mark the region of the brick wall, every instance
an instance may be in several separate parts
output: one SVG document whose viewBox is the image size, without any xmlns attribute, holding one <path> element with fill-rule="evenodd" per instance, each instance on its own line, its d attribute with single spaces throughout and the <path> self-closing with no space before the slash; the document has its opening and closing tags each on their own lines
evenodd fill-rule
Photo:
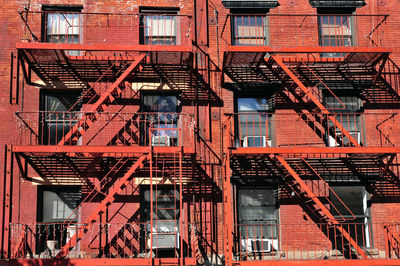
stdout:
<svg viewBox="0 0 400 266">
<path fill-rule="evenodd" d="M 31 11 L 40 11 L 42 5 L 57 4 L 84 5 L 83 12 L 113 12 L 134 14 L 139 12 L 139 6 L 152 6 L 179 7 L 181 15 L 193 15 L 194 5 L 192 1 L 177 0 L 147 1 L 125 1 L 121 0 L 109 1 L 81 0 L 62 1 L 34 0 L 30 1 L 16 0 L 3 0 L 0 12 L 0 34 L 2 41 L 0 48 L 0 112 L 0 146 L 13 143 L 16 135 L 14 111 L 37 111 L 39 107 L 39 88 L 21 84 L 21 88 L 18 105 L 9 105 L 10 93 L 9 89 L 11 68 L 10 63 L 11 52 L 16 52 L 15 45 L 19 39 L 20 19 L 17 11 L 23 10 L 29 1 Z M 215 63 L 222 67 L 223 53 L 229 45 L 226 38 L 230 33 L 229 26 L 225 27 L 225 39 L 220 36 L 229 10 L 225 9 L 220 1 L 209 1 L 208 5 L 209 13 L 209 47 L 205 48 Z M 19 172 L 15 169 L 14 174 L 13 222 L 36 222 L 36 185 L 20 178 Z M 384 27 L 384 46 L 389 47 L 397 47 L 397 37 L 400 26 L 400 19 L 397 15 L 400 11 L 400 7 L 396 0 L 378 1 L 368 0 L 366 6 L 357 10 L 357 14 L 387 14 L 391 15 Z M 233 93 L 225 89 L 215 88 L 222 91 L 223 107 L 213 107 L 209 110 L 203 110 L 203 115 L 207 120 L 208 112 L 211 112 L 212 126 L 212 140 L 209 144 L 218 156 L 222 154 L 221 140 L 225 131 L 222 125 L 226 118 L 223 114 L 234 112 L 234 102 Z M 300 136 L 307 136 L 307 140 L 311 143 L 323 144 L 320 138 L 315 135 L 310 128 L 305 127 L 303 121 L 296 121 L 295 126 L 293 122 L 282 120 L 276 125 L 283 128 L 289 126 L 277 136 L 277 143 L 283 145 L 287 144 L 287 140 L 295 135 Z M 198 207 L 208 209 L 214 208 L 216 213 L 214 218 L 217 224 L 213 229 L 209 217 L 205 221 L 205 231 L 211 241 L 217 242 L 220 250 L 222 241 L 223 214 L 221 204 L 209 201 Z M 316 10 L 309 5 L 308 1 L 299 1 L 281 0 L 279 7 L 271 10 L 271 14 L 316 14 Z M 379 222 L 394 221 L 399 217 L 392 216 L 400 204 L 394 203 L 373 203 L 371 208 L 373 221 Z M 282 205 L 280 209 L 280 219 L 282 223 L 295 223 L 300 221 L 306 224 L 310 224 L 300 207 L 292 205 Z M 379 116 L 369 116 L 364 119 L 367 129 L 373 128 L 381 121 L 388 116 L 383 115 Z M 392 121 L 393 127 L 385 127 L 386 132 L 399 143 L 397 117 Z M 367 135 L 366 143 L 370 146 L 378 142 L 379 135 L 376 131 L 373 135 Z M 271 34 L 271 38 L 281 39 L 282 43 L 293 41 L 274 30 Z M 304 232 L 287 232 L 300 242 L 306 237 Z M 310 33 L 301 37 L 308 43 L 315 43 L 317 38 Z M 195 107 L 187 106 L 183 110 L 188 113 L 195 114 Z M 400 64 L 400 54 L 394 53 L 390 57 Z M 395 111 L 396 110 L 366 110 L 366 113 L 371 113 Z M 0 166 L 4 165 L 4 153 L 1 149 Z M 298 138 L 289 144 L 296 144 L 304 139 Z M 216 177 L 221 183 L 222 173 Z M 205 211 L 204 216 L 209 216 L 211 211 Z M 1 196 L 0 209 L 1 214 L 3 204 Z M 287 110 L 277 110 L 277 113 L 289 111 Z M 3 184 L 3 174 L 0 179 L 0 183 Z M 29 174 L 36 175 L 32 169 Z M 210 21 L 217 21 L 216 25 Z M 377 240 L 380 244 L 382 239 Z M 121 221 L 125 218 L 121 216 Z"/>
</svg>

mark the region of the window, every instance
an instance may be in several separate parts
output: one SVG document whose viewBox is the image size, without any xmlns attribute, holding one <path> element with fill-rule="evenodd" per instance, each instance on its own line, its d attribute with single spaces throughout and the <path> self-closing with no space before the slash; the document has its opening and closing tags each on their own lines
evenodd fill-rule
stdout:
<svg viewBox="0 0 400 266">
<path fill-rule="evenodd" d="M 143 121 L 142 126 L 142 143 L 145 145 L 149 145 L 150 138 L 147 136 L 151 135 L 151 142 L 153 146 L 177 146 L 179 138 L 179 130 L 178 132 L 179 122 L 180 102 L 177 95 L 165 94 L 157 94 L 148 92 L 148 94 L 143 94 L 141 98 L 141 110 L 146 114 L 142 114 L 141 121 Z"/>
<path fill-rule="evenodd" d="M 53 187 L 39 186 L 38 189 L 38 203 L 37 201 L 38 221 L 42 223 L 37 226 L 37 232 L 41 232 L 36 237 L 36 247 L 37 253 L 48 252 L 53 256 L 52 252 L 59 249 L 66 244 L 70 237 L 74 235 L 76 231 L 75 225 L 65 226 L 61 223 L 68 219 L 73 219 L 74 222 L 78 219 L 72 215 L 73 211 L 77 208 L 81 198 L 81 193 L 79 188 L 74 186 L 58 187 Z"/>
<path fill-rule="evenodd" d="M 165 249 L 170 249 L 179 248 L 179 225 L 180 213 L 179 209 L 180 203 L 179 192 L 175 186 L 168 185 L 153 186 L 153 227 L 150 231 L 151 213 L 151 207 L 150 186 L 143 186 L 141 189 L 141 212 L 142 222 L 145 223 L 147 235 L 147 239 L 143 239 L 144 243 L 142 242 L 143 246 L 150 247 L 150 242 L 149 238 L 152 233 L 153 235 L 153 244 L 152 248 Z"/>
<path fill-rule="evenodd" d="M 244 147 L 265 147 L 272 146 L 273 133 L 272 130 L 272 100 L 268 97 L 237 97 L 238 115 L 236 120 L 238 124 L 237 132 L 238 137 L 237 141 L 240 142 L 239 146 Z"/>
<path fill-rule="evenodd" d="M 259 251 L 269 251 L 278 250 L 278 210 L 276 206 L 276 194 L 274 189 L 270 188 L 238 188 L 238 198 L 237 202 L 238 206 L 238 238 L 240 241 L 241 250 L 250 252 Z"/>
<path fill-rule="evenodd" d="M 335 217 L 339 217 L 339 213 L 343 215 L 349 215 L 348 211 L 339 200 L 339 198 L 343 201 L 350 210 L 356 217 L 356 219 L 349 221 L 345 227 L 349 232 L 353 239 L 357 240 L 358 244 L 362 247 L 371 247 L 372 242 L 371 233 L 371 224 L 370 211 L 367 202 L 369 196 L 364 187 L 360 186 L 332 186 L 332 190 L 336 193 L 338 197 L 332 195 L 331 195 L 330 199 L 333 204 L 337 209 L 337 211 L 331 207 L 331 212 Z"/>
<path fill-rule="evenodd" d="M 175 45 L 179 44 L 179 41 L 177 33 L 179 32 L 178 17 L 178 13 L 179 9 L 172 8 L 170 9 L 146 8 L 140 8 L 141 15 L 140 20 L 140 33 L 141 37 L 140 44 L 163 45 Z"/>
<path fill-rule="evenodd" d="M 350 46 L 354 45 L 354 38 L 353 34 L 354 30 L 353 20 L 354 16 L 346 14 L 340 15 L 322 14 L 318 16 L 319 37 L 320 45 L 323 46 L 335 46 L 333 47 L 342 46 Z M 320 55 L 323 57 L 344 57 L 346 53 L 324 53 Z"/>
<path fill-rule="evenodd" d="M 77 114 L 81 107 L 81 104 L 76 104 L 80 98 L 81 92 L 80 90 L 74 91 L 65 91 L 45 90 L 41 92 L 41 111 L 45 111 L 40 113 L 40 120 L 41 124 L 39 129 L 40 141 L 41 145 L 56 145 L 69 131 L 72 126 L 74 126 L 78 119 Z M 73 112 L 66 112 L 71 111 Z"/>
<path fill-rule="evenodd" d="M 232 15 L 232 45 L 268 45 L 268 36 L 267 17 L 264 15 L 238 15 Z"/>
<path fill-rule="evenodd" d="M 44 16 L 43 22 L 44 26 L 44 39 L 43 41 L 51 43 L 80 43 L 80 30 L 82 22 L 82 18 L 79 12 L 80 12 L 83 6 L 73 6 L 69 7 L 59 6 L 43 6 Z M 68 55 L 79 55 L 79 51 L 68 51 Z"/>
<path fill-rule="evenodd" d="M 362 102 L 357 92 L 349 88 L 348 89 L 338 90 L 336 89 L 332 91 L 336 94 L 334 95 L 327 91 L 323 91 L 325 105 L 331 112 L 336 113 L 335 118 L 349 133 L 360 145 L 364 142 L 364 136 L 360 133 L 364 133 L 361 114 L 362 106 Z M 332 147 L 341 146 L 351 146 L 350 140 L 337 128 L 333 124 L 330 120 L 328 127 L 330 131 L 329 134 L 328 146 Z"/>
</svg>

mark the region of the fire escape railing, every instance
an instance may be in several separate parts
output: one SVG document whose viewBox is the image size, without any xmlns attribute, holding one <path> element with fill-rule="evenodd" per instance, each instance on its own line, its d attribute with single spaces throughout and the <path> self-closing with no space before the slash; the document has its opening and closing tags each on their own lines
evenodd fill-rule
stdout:
<svg viewBox="0 0 400 266">
<path fill-rule="evenodd" d="M 314 14 L 227 14 L 221 33 L 221 38 L 228 44 L 235 45 L 258 46 L 285 47 L 305 47 L 328 46 L 350 46 L 367 47 L 374 46 L 376 47 L 383 46 L 384 30 L 388 15 L 328 14 L 330 15 Z"/>
<path fill-rule="evenodd" d="M 188 15 L 161 13 L 145 13 L 141 14 L 123 13 L 102 13 L 51 11 L 19 11 L 20 19 L 19 35 L 22 42 L 36 42 L 51 43 L 101 45 L 138 45 L 142 44 L 147 45 L 192 45 L 193 24 L 192 16 Z"/>
<path fill-rule="evenodd" d="M 104 146 L 179 146 L 194 147 L 194 120 L 192 115 L 181 113 L 152 113 L 146 112 L 124 113 L 117 113 L 106 112 L 97 114 L 98 117 L 96 121 L 84 134 L 80 134 L 75 144 L 69 143 L 63 145 Z M 37 112 L 16 112 L 17 137 L 14 143 L 17 145 L 59 145 L 59 141 L 68 134 L 79 119 L 86 116 L 93 115 L 93 113 L 79 112 L 54 112 L 41 111 Z"/>
<path fill-rule="evenodd" d="M 397 123 L 397 119 L 388 119 L 394 114 L 384 113 L 334 113 L 328 114 L 314 113 L 306 116 L 302 113 L 256 113 L 242 113 L 226 114 L 229 120 L 231 136 L 230 140 L 229 147 L 247 148 L 262 147 L 350 147 L 354 146 L 349 140 L 346 135 L 333 125 L 328 117 L 334 117 L 349 133 L 358 143 L 360 146 L 381 147 L 388 147 L 393 146 L 393 143 L 399 143 L 400 139 L 395 139 L 392 132 L 398 128 Z M 383 120 L 385 123 L 380 124 Z"/>
</svg>

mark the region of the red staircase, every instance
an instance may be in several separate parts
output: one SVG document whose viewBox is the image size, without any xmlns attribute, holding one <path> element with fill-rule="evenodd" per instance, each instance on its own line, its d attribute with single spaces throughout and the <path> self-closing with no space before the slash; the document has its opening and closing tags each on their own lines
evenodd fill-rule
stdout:
<svg viewBox="0 0 400 266">
<path fill-rule="evenodd" d="M 72 144 L 76 144 L 79 138 L 83 135 L 93 122 L 97 120 L 100 115 L 100 113 L 105 111 L 110 104 L 114 101 L 116 97 L 120 95 L 124 87 L 123 83 L 127 77 L 133 73 L 137 73 L 143 68 L 142 64 L 145 59 L 146 55 L 141 53 L 130 65 L 106 91 L 100 95 L 99 99 L 88 108 L 82 118 L 78 118 L 79 120 L 70 130 L 60 141 L 58 145 Z"/>
<path fill-rule="evenodd" d="M 62 258 L 68 255 L 70 251 L 74 248 L 79 241 L 92 226 L 98 220 L 100 215 L 105 212 L 107 208 L 114 200 L 114 196 L 120 192 L 123 188 L 127 186 L 129 181 L 134 173 L 139 169 L 143 167 L 145 161 L 150 159 L 151 154 L 146 154 L 140 156 L 136 162 L 132 165 L 122 178 L 118 179 L 110 189 L 109 193 L 105 197 L 97 207 L 86 220 L 83 224 L 77 231 L 75 235 L 71 237 L 69 241 L 62 248 L 56 257 L 58 258 Z"/>
<path fill-rule="evenodd" d="M 386 256 L 389 258 L 400 258 L 400 242 L 399 225 L 397 224 L 390 224 L 384 226 L 385 240 L 386 252 Z"/>
<path fill-rule="evenodd" d="M 286 173 L 285 178 L 286 183 L 304 202 L 311 211 L 319 218 L 319 222 L 331 226 L 349 242 L 350 248 L 349 253 L 353 253 L 351 247 L 354 249 L 356 254 L 354 256 L 365 259 L 369 258 L 364 251 L 345 229 L 341 222 L 346 220 L 342 214 L 339 219 L 334 216 L 325 204 L 321 201 L 320 197 L 324 197 L 326 201 L 331 203 L 328 197 L 319 195 L 317 196 L 314 190 L 309 187 L 292 166 L 289 162 L 279 155 L 275 155 L 272 159 Z M 330 193 L 334 193 L 329 187 L 329 186 L 314 170 L 310 170 L 319 177 L 318 182 L 324 182 L 324 186 L 330 190 Z M 303 158 L 302 160 L 308 169 L 312 168 Z M 329 204 L 331 208 L 338 209 L 333 204 Z"/>
<path fill-rule="evenodd" d="M 329 111 L 321 102 L 321 98 L 319 97 L 319 93 L 315 92 L 315 87 L 309 87 L 305 86 L 301 79 L 301 75 L 295 71 L 295 69 L 286 65 L 280 57 L 272 55 L 270 59 L 267 61 L 267 65 L 278 79 L 283 83 L 288 90 L 294 97 L 298 98 L 302 98 L 306 103 L 311 102 L 315 105 L 317 110 L 313 110 L 314 116 L 316 112 L 321 114 L 319 118 L 314 120 L 320 123 L 327 123 L 329 119 L 333 126 L 333 130 L 327 133 L 336 140 L 339 137 L 333 133 L 339 131 L 342 138 L 346 137 L 351 145 L 357 147 L 361 145 L 358 142 L 342 124 L 336 119 L 334 114 Z M 279 68 L 273 68 L 271 64 L 277 65 Z M 323 128 L 326 128 L 326 125 L 322 125 L 322 132 L 324 132 Z M 297 87 L 301 90 L 299 91 L 294 89 Z M 303 64 L 300 60 L 298 64 Z M 314 119 L 310 119 L 311 122 Z M 338 141 L 341 142 L 340 138 Z"/>
</svg>

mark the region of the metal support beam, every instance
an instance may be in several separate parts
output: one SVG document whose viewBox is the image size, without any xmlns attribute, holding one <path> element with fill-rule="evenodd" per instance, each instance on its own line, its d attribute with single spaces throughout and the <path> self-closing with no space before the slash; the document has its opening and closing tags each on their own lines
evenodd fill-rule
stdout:
<svg viewBox="0 0 400 266">
<path fill-rule="evenodd" d="M 224 143 L 225 147 L 225 156 L 224 160 L 225 164 L 225 174 L 223 180 L 223 199 L 224 221 L 223 237 L 224 239 L 223 244 L 225 259 L 225 266 L 232 266 L 233 254 L 232 249 L 233 245 L 232 214 L 233 209 L 232 208 L 231 183 L 231 171 L 230 164 L 231 152 L 228 148 L 230 137 L 230 133 L 229 120 L 228 118 L 224 126 L 225 126 L 225 134 L 224 139 L 225 139 Z"/>
<path fill-rule="evenodd" d="M 11 145 L 5 145 L 4 167 L 3 192 L 3 202 L 2 211 L 1 230 L 2 228 L 1 235 L 1 258 L 6 259 L 10 258 L 11 252 L 10 239 L 11 235 L 10 230 L 10 224 L 12 221 L 12 203 L 13 171 L 13 154 Z"/>
</svg>

